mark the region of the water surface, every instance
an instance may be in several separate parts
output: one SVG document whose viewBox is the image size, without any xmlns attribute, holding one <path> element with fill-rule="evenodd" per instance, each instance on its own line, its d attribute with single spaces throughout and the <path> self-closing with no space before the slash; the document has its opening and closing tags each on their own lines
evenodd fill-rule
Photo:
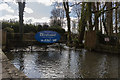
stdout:
<svg viewBox="0 0 120 80">
<path fill-rule="evenodd" d="M 20 70 L 24 72 L 29 78 L 118 78 L 118 58 L 117 54 L 113 55 L 114 54 L 97 53 L 93 52 L 89 52 L 83 49 L 83 50 L 65 49 L 61 51 L 60 51 L 56 49 L 54 51 L 52 50 L 47 51 L 33 52 L 14 52 L 6 53 L 6 54 L 11 61 L 15 66 L 16 67 Z"/>
</svg>

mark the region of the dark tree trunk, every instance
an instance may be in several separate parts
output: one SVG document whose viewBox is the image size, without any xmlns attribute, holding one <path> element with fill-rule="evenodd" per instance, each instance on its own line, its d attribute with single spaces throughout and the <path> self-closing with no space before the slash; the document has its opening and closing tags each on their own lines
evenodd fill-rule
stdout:
<svg viewBox="0 0 120 80">
<path fill-rule="evenodd" d="M 23 2 L 18 2 L 19 10 L 19 27 L 20 39 L 21 41 L 23 39 L 24 27 L 23 23 L 24 19 L 23 21 L 23 16 L 25 5 L 25 1 Z"/>
<path fill-rule="evenodd" d="M 108 33 L 108 35 L 112 35 L 113 31 L 113 20 L 112 15 L 113 17 L 113 11 L 109 9 L 112 9 L 112 2 L 107 2 L 106 6 L 106 10 L 107 8 L 108 12 L 106 12 L 106 25 Z"/>
<path fill-rule="evenodd" d="M 118 19 L 117 15 L 118 11 L 117 12 L 117 7 L 115 10 L 115 31 L 117 35 L 118 31 L 117 30 L 118 28 L 117 23 L 118 25 L 117 17 Z M 118 6 L 118 2 L 116 2 L 116 6 Z"/>
<path fill-rule="evenodd" d="M 95 14 L 95 22 L 94 20 L 95 30 L 98 31 L 99 29 L 99 25 L 98 27 L 99 23 L 99 19 L 98 21 L 99 15 L 99 13 L 97 12 Z M 95 3 L 98 5 L 96 7 L 94 3 L 94 11 L 100 11 L 99 10 L 99 2 Z"/>
<path fill-rule="evenodd" d="M 106 26 L 106 22 L 105 24 L 106 20 L 104 17 L 104 13 L 102 16 L 102 20 L 105 31 L 105 32 L 108 36 L 108 32 Z"/>
<path fill-rule="evenodd" d="M 67 21 L 68 33 L 68 37 L 67 35 L 68 39 L 68 45 L 70 45 L 72 40 L 71 39 L 71 31 L 70 27 L 71 29 L 70 21 L 69 10 L 69 6 L 68 2 L 63 2 L 64 7 L 66 14 Z"/>
<path fill-rule="evenodd" d="M 86 12 L 87 12 L 85 7 L 85 3 L 83 2 L 82 4 L 81 17 L 79 24 L 79 43 L 82 44 L 83 44 L 84 37 L 86 22 L 87 24 L 86 19 Z"/>
<path fill-rule="evenodd" d="M 101 34 L 103 29 L 102 28 L 102 16 L 100 16 L 100 30 Z M 100 4 L 100 8 L 101 10 L 101 6 Z"/>
<path fill-rule="evenodd" d="M 88 19 L 89 25 L 89 30 L 92 31 L 93 30 L 92 19 L 92 14 L 91 7 L 92 9 L 91 5 L 92 7 L 92 2 L 88 2 L 87 5 L 88 3 L 88 17 L 89 15 Z"/>
</svg>

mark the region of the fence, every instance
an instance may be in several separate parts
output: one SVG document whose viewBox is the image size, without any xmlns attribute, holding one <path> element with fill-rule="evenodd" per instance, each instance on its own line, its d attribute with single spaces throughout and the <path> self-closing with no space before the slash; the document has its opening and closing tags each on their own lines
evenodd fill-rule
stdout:
<svg viewBox="0 0 120 80">
<path fill-rule="evenodd" d="M 118 50 L 119 45 L 120 45 L 118 36 L 109 36 L 104 34 L 98 33 L 100 32 L 96 33 L 96 31 L 87 31 L 85 37 L 85 47 L 88 49 L 94 49 L 99 48 L 100 50 L 102 44 L 103 46 L 101 50 L 104 49 L 104 50 L 108 49 L 112 49 L 110 48 L 108 48 L 112 46 L 112 47 L 116 48 L 116 46 Z"/>
<path fill-rule="evenodd" d="M 24 33 L 23 35 L 23 39 L 21 43 L 21 40 L 19 38 L 21 34 L 19 33 L 7 33 L 7 47 L 11 48 L 9 47 L 13 48 L 14 47 L 23 47 L 33 45 L 46 45 L 48 44 L 41 43 L 36 40 L 35 39 L 35 33 Z M 61 38 L 58 43 L 66 43 L 67 36 L 66 38 L 67 35 L 65 34 L 60 36 L 62 37 Z"/>
<path fill-rule="evenodd" d="M 6 40 L 6 34 L 8 33 L 4 32 L 6 31 L 0 30 L 0 46 L 4 49 L 6 46 L 6 42 L 7 38 Z"/>
<path fill-rule="evenodd" d="M 87 31 L 85 37 L 85 47 L 90 49 L 94 49 L 96 47 L 97 39 L 96 32 L 94 31 Z"/>
</svg>

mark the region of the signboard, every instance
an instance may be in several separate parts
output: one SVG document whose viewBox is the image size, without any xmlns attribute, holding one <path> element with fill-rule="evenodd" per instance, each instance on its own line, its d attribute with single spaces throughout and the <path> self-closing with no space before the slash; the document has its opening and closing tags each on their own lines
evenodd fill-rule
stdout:
<svg viewBox="0 0 120 80">
<path fill-rule="evenodd" d="M 109 42 L 110 41 L 109 38 L 104 38 L 105 42 Z"/>
<path fill-rule="evenodd" d="M 57 32 L 53 31 L 41 31 L 39 32 L 35 35 L 35 39 L 40 42 L 43 43 L 54 43 L 60 40 L 60 36 Z"/>
</svg>

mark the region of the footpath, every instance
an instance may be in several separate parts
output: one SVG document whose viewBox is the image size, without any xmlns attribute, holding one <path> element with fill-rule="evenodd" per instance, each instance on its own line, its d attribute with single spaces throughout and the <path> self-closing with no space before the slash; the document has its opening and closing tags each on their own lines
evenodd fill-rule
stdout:
<svg viewBox="0 0 120 80">
<path fill-rule="evenodd" d="M 31 80 L 29 79 L 28 79 L 26 75 L 22 72 L 20 71 L 12 64 L 11 63 L 7 57 L 2 51 L 0 48 L 0 80 Z"/>
</svg>

